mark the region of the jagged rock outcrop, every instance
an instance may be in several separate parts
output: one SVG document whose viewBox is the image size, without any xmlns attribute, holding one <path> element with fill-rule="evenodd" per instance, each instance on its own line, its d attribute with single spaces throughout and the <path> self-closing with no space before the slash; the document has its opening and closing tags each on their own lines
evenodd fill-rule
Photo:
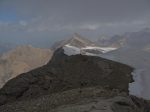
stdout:
<svg viewBox="0 0 150 112">
<path fill-rule="evenodd" d="M 87 56 L 83 55 L 79 55 L 69 56 L 65 55 L 63 49 L 60 48 L 55 52 L 53 57 L 50 62 L 46 65 L 37 69 L 31 71 L 27 73 L 22 74 L 6 83 L 6 84 L 0 91 L 0 112 L 18 112 L 22 111 L 27 112 L 98 112 L 96 111 L 103 112 L 143 112 L 143 105 L 138 103 L 139 99 L 135 100 L 132 100 L 132 97 L 129 97 L 128 92 L 128 85 L 132 80 L 131 72 L 133 71 L 133 68 L 129 66 L 123 64 L 108 60 L 98 57 Z"/>
<path fill-rule="evenodd" d="M 45 49 L 35 48 L 31 46 L 20 46 L 8 52 L 1 55 L 0 58 L 0 87 L 1 87 L 9 80 L 13 78 L 22 73 L 24 73 L 36 68 L 37 68 L 44 65 L 49 61 L 52 56 L 53 52 L 49 49 Z"/>
</svg>

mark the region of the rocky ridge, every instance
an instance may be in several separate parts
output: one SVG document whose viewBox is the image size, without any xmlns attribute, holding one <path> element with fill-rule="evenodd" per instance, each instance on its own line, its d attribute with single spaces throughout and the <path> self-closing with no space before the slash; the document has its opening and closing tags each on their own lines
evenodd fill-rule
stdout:
<svg viewBox="0 0 150 112">
<path fill-rule="evenodd" d="M 53 57 L 50 62 L 46 65 L 37 69 L 31 71 L 27 73 L 24 73 L 13 79 L 8 82 L 0 91 L 0 111 L 5 112 L 21 112 L 19 111 L 28 112 L 73 112 L 98 112 L 96 111 L 103 112 L 145 112 L 146 108 L 148 108 L 144 101 L 132 96 L 129 96 L 128 91 L 128 85 L 132 80 L 131 72 L 133 71 L 133 68 L 126 65 L 98 57 L 82 55 L 77 55 L 69 56 L 65 55 L 63 49 L 61 48 L 55 52 Z"/>
</svg>

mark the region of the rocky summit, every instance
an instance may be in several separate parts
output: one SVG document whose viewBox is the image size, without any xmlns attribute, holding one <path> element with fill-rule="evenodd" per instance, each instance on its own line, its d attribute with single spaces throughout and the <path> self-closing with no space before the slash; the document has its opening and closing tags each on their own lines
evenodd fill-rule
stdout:
<svg viewBox="0 0 150 112">
<path fill-rule="evenodd" d="M 9 81 L 8 81 L 0 91 L 0 112 L 148 112 L 148 107 L 144 101 L 132 96 L 128 95 L 128 84 L 132 82 L 132 78 L 131 73 L 133 70 L 133 68 L 127 65 L 126 65 L 99 57 L 92 56 L 80 55 L 67 56 L 62 48 L 58 48 L 60 49 L 56 50 L 50 62 L 46 65 L 26 73 L 24 73 Z"/>
</svg>

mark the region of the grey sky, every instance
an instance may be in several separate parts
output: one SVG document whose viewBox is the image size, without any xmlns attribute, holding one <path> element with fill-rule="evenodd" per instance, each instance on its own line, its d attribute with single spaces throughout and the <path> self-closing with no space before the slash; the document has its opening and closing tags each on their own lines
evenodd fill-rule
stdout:
<svg viewBox="0 0 150 112">
<path fill-rule="evenodd" d="M 58 40 L 59 38 L 63 38 L 70 35 L 74 32 L 78 32 L 82 34 L 92 38 L 97 37 L 102 34 L 106 34 L 111 35 L 131 31 L 136 31 L 146 27 L 150 27 L 150 0 L 0 0 L 0 37 L 1 41 L 12 41 L 17 41 L 21 43 L 25 42 L 26 43 L 34 43 L 47 42 L 47 40 L 51 41 L 50 44 L 54 40 Z"/>
</svg>

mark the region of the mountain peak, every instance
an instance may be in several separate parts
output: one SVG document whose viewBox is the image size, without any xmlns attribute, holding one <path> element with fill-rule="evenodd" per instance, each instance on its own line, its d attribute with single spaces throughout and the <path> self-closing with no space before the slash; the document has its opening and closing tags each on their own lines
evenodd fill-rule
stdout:
<svg viewBox="0 0 150 112">
<path fill-rule="evenodd" d="M 70 38 L 68 42 L 75 41 L 79 41 L 84 43 L 86 41 L 90 42 L 91 41 L 83 37 L 78 33 L 74 33 L 71 39 Z"/>
<path fill-rule="evenodd" d="M 83 37 L 79 34 L 78 33 L 74 33 L 72 36 L 72 38 L 65 40 L 60 41 L 55 43 L 52 47 L 53 50 L 55 50 L 62 47 L 66 45 L 69 45 L 80 48 L 88 46 L 97 46 L 94 44 L 97 44 L 93 42 L 88 39 Z"/>
</svg>

